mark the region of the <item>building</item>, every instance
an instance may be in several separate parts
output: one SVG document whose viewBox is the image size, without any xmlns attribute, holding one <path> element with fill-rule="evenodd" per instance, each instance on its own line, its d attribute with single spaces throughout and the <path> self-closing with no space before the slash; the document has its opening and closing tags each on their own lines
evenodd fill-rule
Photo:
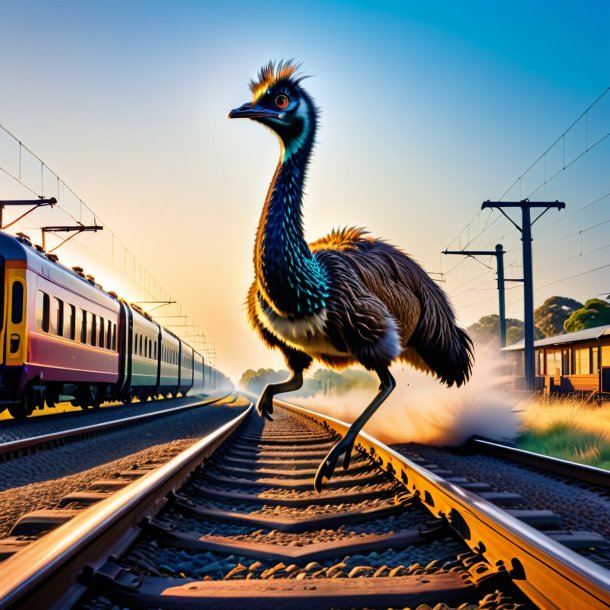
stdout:
<svg viewBox="0 0 610 610">
<path fill-rule="evenodd" d="M 536 389 L 551 393 L 590 392 L 601 392 L 610 393 L 610 324 L 571 333 L 545 338 L 534 342 L 535 358 Z M 524 362 L 524 340 L 503 349 L 513 357 L 514 372 L 517 382 L 523 378 Z"/>
</svg>

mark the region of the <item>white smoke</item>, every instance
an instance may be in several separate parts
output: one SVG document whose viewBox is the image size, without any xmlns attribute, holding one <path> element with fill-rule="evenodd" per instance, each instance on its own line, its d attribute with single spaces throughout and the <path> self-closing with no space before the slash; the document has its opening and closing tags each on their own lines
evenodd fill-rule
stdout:
<svg viewBox="0 0 610 610">
<path fill-rule="evenodd" d="M 406 366 L 397 365 L 391 369 L 398 386 L 368 423 L 364 430 L 386 443 L 402 443 L 411 442 L 441 446 L 460 446 L 474 434 L 503 441 L 514 439 L 519 430 L 520 420 L 516 399 L 506 386 L 509 380 L 503 372 L 504 362 L 498 355 L 484 351 L 478 351 L 471 379 L 466 385 L 459 388 L 447 388 L 431 377 L 415 371 Z M 340 395 L 319 393 L 309 398 L 285 396 L 289 401 L 350 423 L 360 414 L 373 398 L 374 391 L 356 390 Z"/>
</svg>

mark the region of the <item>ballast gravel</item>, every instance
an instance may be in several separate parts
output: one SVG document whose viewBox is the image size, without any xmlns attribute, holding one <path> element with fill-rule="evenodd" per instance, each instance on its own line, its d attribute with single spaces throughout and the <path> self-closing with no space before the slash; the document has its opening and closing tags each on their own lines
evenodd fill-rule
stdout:
<svg viewBox="0 0 610 610">
<path fill-rule="evenodd" d="M 63 496 L 78 491 L 84 491 L 90 483 L 98 479 L 109 478 L 121 471 L 152 462 L 166 462 L 193 443 L 243 412 L 244 407 L 237 407 L 208 405 L 130 428 L 108 433 L 91 439 L 39 452 L 0 464 L 0 537 L 5 537 L 19 517 L 31 511 L 55 508 Z"/>
<path fill-rule="evenodd" d="M 114 403 L 102 406 L 100 409 L 90 410 L 61 412 L 55 409 L 44 415 L 30 418 L 24 421 L 9 419 L 3 419 L 0 423 L 0 442 L 4 443 L 21 439 L 73 429 L 99 423 L 123 419 L 146 413 L 152 413 L 188 404 L 198 399 L 208 400 L 209 396 L 191 396 L 126 404 Z M 221 397 L 222 393 L 213 395 Z"/>
<path fill-rule="evenodd" d="M 516 492 L 522 495 L 527 506 L 554 511 L 563 519 L 562 529 L 595 531 L 610 541 L 610 497 L 605 494 L 545 473 L 537 472 L 527 467 L 496 458 L 482 455 L 464 455 L 434 447 L 412 444 L 393 445 L 391 447 L 406 457 L 420 460 L 424 467 L 429 463 L 453 472 L 455 476 L 462 476 L 473 482 L 488 482 L 498 491 Z"/>
</svg>

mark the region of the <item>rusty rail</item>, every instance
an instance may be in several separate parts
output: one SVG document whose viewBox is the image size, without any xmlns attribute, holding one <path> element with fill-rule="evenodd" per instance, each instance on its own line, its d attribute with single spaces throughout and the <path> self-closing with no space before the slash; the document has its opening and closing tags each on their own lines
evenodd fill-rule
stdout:
<svg viewBox="0 0 610 610">
<path fill-rule="evenodd" d="M 415 493 L 435 516 L 446 518 L 473 551 L 481 554 L 490 564 L 506 571 L 526 596 L 541 608 L 548 609 L 594 610 L 610 608 L 610 572 L 604 569 L 509 515 L 501 509 L 460 487 L 448 482 L 407 459 L 365 433 L 360 433 L 356 446 L 373 456 L 379 466 L 400 480 L 411 492 Z M 341 435 L 347 431 L 349 424 L 285 402 L 275 400 L 279 406 L 317 421 L 324 421 L 327 428 Z"/>
<path fill-rule="evenodd" d="M 84 564 L 97 568 L 107 557 L 108 553 L 117 552 L 126 547 L 139 531 L 136 526 L 145 518 L 155 514 L 166 501 L 166 496 L 184 482 L 193 470 L 238 428 L 253 408 L 251 404 L 248 409 L 214 432 L 202 439 L 158 469 L 142 477 L 111 496 L 86 510 L 7 560 L 0 565 L 0 609 L 18 609 L 63 608 L 70 607 L 82 593 L 82 587 L 75 586 Z"/>
<path fill-rule="evenodd" d="M 600 468 L 568 461 L 562 459 L 544 455 L 497 443 L 484 439 L 473 439 L 470 443 L 475 450 L 486 454 L 507 459 L 514 462 L 518 462 L 538 470 L 542 470 L 562 477 L 576 480 L 588 484 L 597 488 L 610 490 L 610 472 Z"/>
<path fill-rule="evenodd" d="M 73 428 L 58 432 L 21 439 L 0 444 L 0 461 L 6 461 L 44 449 L 65 444 L 71 442 L 82 440 L 103 434 L 112 430 L 123 428 L 157 418 L 175 414 L 222 400 L 229 395 L 225 394 L 205 399 L 195 398 L 187 404 L 150 413 L 143 413 L 111 421 Z"/>
</svg>

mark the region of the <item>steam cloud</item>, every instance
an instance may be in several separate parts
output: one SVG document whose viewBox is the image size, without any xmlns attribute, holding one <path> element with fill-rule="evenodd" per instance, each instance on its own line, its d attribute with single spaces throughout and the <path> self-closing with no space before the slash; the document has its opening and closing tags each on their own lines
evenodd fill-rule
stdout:
<svg viewBox="0 0 610 610">
<path fill-rule="evenodd" d="M 516 398 L 507 389 L 508 379 L 502 371 L 505 363 L 495 354 L 479 351 L 471 379 L 466 385 L 459 388 L 447 388 L 431 377 L 401 365 L 391 368 L 398 386 L 365 427 L 366 431 L 386 443 L 403 443 L 410 442 L 442 446 L 460 446 L 474 434 L 497 440 L 512 440 L 517 435 L 520 424 Z M 340 395 L 319 393 L 309 398 L 285 396 L 289 401 L 347 422 L 352 422 L 363 410 L 373 397 L 374 391 L 357 390 Z"/>
</svg>

